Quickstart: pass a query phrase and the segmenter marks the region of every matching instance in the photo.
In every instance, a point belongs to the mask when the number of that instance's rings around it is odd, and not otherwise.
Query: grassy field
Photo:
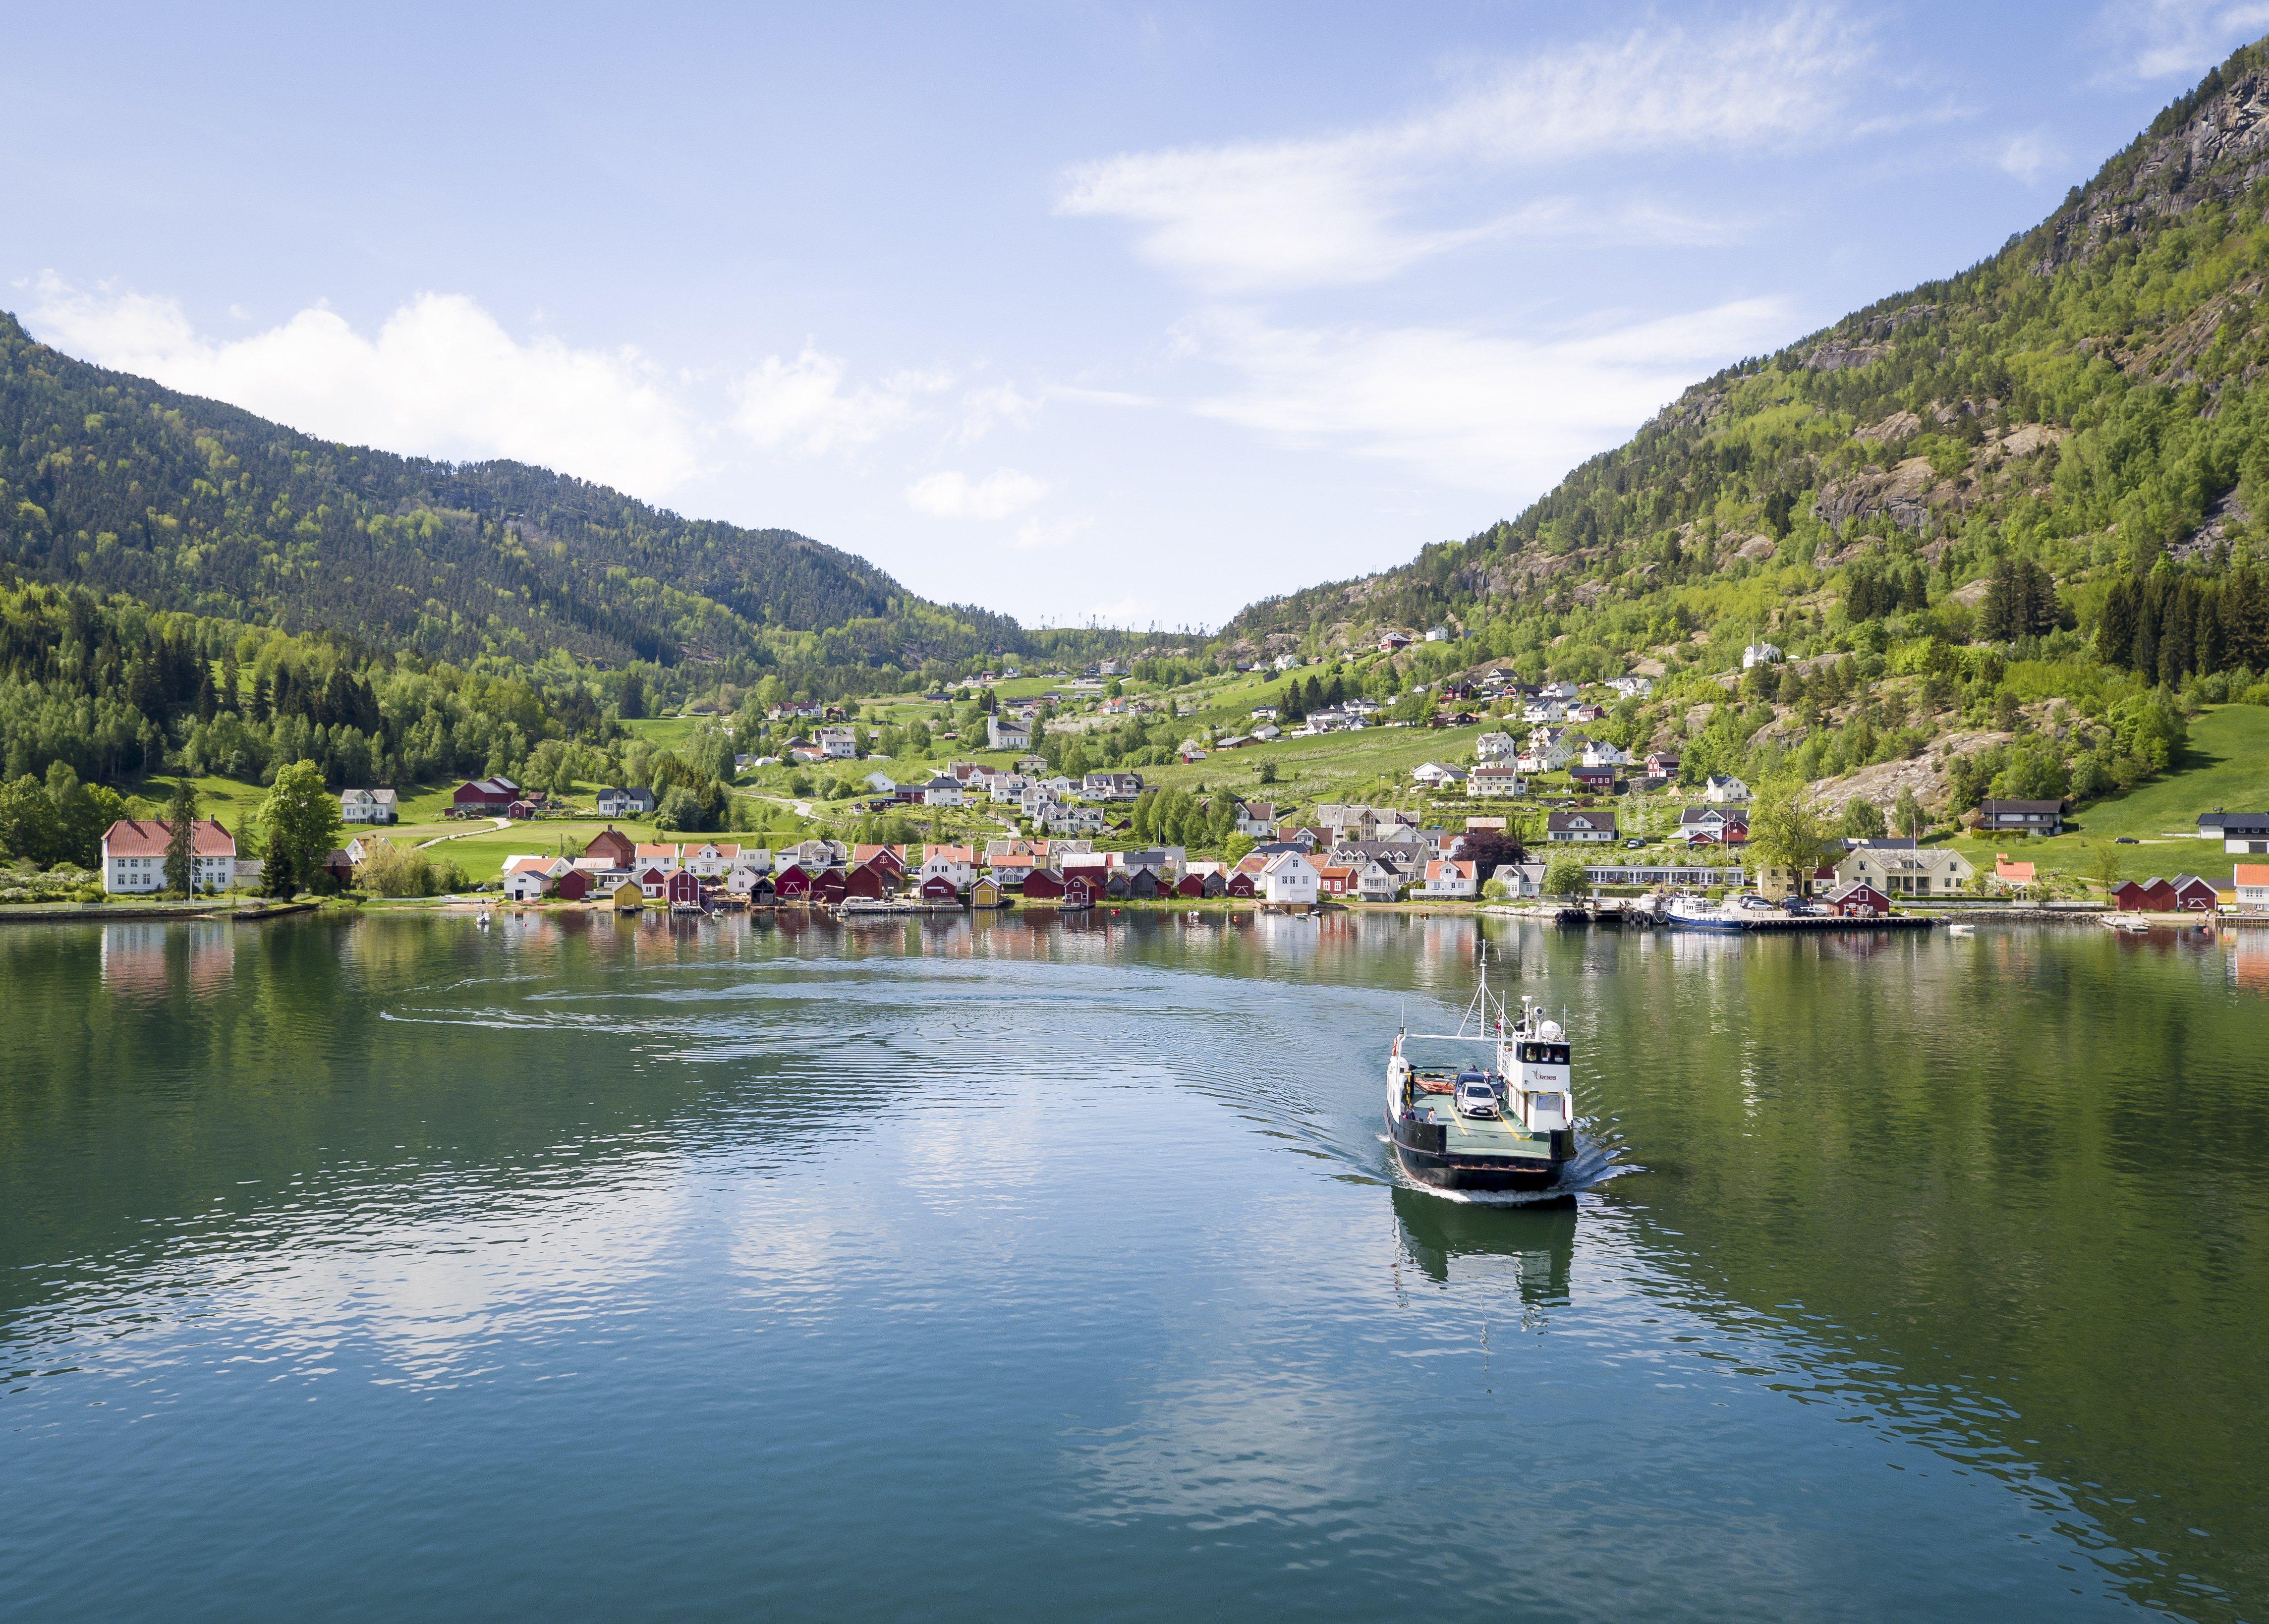
[[[2006,851],[2014,860],[2032,861],[2044,872],[2093,878],[2103,848],[2109,845],[2123,880],[2191,872],[2222,888],[2229,885],[2237,857],[2224,853],[2219,843],[2198,839],[2193,832],[2199,814],[2219,808],[2232,811],[2269,811],[2269,708],[2234,705],[2207,708],[2191,727],[2188,748],[2172,772],[2127,794],[2092,805],[2068,819],[2066,834],[2046,840],[1968,836],[1950,843],[1979,865],[1990,867],[1996,852]],[[2123,835],[2140,842],[2132,846],[2112,844]]]

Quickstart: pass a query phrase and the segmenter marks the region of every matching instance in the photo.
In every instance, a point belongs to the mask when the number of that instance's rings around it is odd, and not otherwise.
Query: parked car
[[[1630,850],[1642,849],[1646,844],[1644,840],[1638,838],[1630,838],[1624,844],[1625,849]]]
[[[1498,1114],[1497,1096],[1493,1087],[1485,1078],[1461,1075],[1456,1086],[1455,1099],[1456,1107],[1462,1115],[1474,1118],[1493,1118]]]
[[[2117,837],[2114,844],[2130,845],[2140,844],[2139,840],[2135,838],[2128,837]]]

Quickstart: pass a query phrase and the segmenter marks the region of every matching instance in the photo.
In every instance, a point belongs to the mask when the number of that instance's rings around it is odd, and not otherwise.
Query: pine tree
[[[163,863],[168,890],[186,897],[192,894],[195,829],[198,810],[196,789],[185,774],[176,778],[166,816],[168,838]]]
[[[2132,576],[2121,574],[2114,580],[2109,591],[2099,622],[2096,639],[2098,656],[2106,665],[2119,667],[2126,664],[2134,645],[2140,606],[2137,587]]]
[[[255,722],[266,724],[271,714],[271,701],[270,680],[264,673],[255,674],[250,704],[250,717]]]

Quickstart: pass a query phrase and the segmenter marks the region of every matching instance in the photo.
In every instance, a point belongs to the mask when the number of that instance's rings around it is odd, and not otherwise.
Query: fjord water
[[[1457,1204],[1400,1186],[1378,1134],[1382,1061],[1396,1023],[1451,1021],[1471,987],[1474,922],[1417,917],[1188,920],[1155,916],[866,926],[462,918],[17,926],[0,934],[0,1612],[13,1619],[826,1617],[2067,1618],[2140,1610],[2223,1620],[2269,1611],[2269,939],[1983,926],[1977,935],[1731,941],[1488,923],[1501,984],[1564,1008],[1601,1176],[1571,1202],[1519,1209]]]

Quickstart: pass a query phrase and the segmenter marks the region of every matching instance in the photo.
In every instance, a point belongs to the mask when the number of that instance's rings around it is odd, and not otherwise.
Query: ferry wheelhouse
[[[1550,1019],[1534,1000],[1524,995],[1517,1021],[1488,992],[1485,959],[1481,984],[1455,1034],[1397,1032],[1386,1067],[1386,1121],[1399,1163],[1412,1179],[1435,1188],[1480,1191],[1538,1190],[1554,1185],[1576,1152],[1571,1081],[1571,1046],[1560,1022]],[[1482,1047],[1492,1063],[1416,1059],[1412,1046],[1439,1044]]]

